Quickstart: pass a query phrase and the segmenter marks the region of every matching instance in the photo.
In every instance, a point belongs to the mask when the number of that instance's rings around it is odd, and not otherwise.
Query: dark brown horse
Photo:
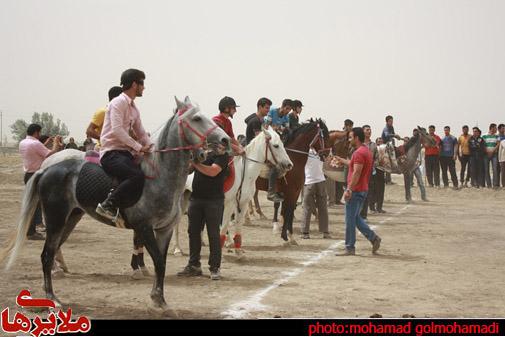
[[[284,219],[280,237],[287,243],[290,237],[290,242],[295,243],[294,238],[292,240],[294,211],[295,211],[298,198],[303,188],[305,179],[305,165],[307,161],[308,152],[311,147],[320,152],[324,151],[329,135],[328,130],[325,124],[321,119],[310,120],[291,132],[285,144],[285,148],[290,158],[294,165],[293,169],[288,172],[284,178],[278,180],[277,185],[277,190],[285,195],[282,205],[281,213]],[[259,178],[256,183],[257,190],[268,191],[268,179]]]

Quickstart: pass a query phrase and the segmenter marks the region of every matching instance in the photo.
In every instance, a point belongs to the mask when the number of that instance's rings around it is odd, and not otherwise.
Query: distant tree
[[[58,119],[56,119],[56,123],[52,114],[47,112],[40,113],[36,112],[32,116],[31,122],[29,123],[21,119],[16,120],[10,127],[14,139],[18,142],[26,137],[26,130],[29,124],[34,123],[41,125],[42,129],[41,134],[50,136],[54,136],[59,135],[65,137],[69,135],[68,127]]]

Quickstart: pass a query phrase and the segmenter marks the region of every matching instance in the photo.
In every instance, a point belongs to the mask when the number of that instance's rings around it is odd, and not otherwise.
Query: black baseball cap
[[[239,105],[237,105],[234,99],[230,97],[226,96],[222,98],[219,103],[219,111],[222,112],[227,108],[232,107],[239,107]]]

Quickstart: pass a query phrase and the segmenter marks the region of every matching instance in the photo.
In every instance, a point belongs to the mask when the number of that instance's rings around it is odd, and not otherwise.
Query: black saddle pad
[[[96,207],[98,203],[104,201],[107,197],[110,191],[114,186],[113,181],[102,168],[102,167],[94,163],[86,162],[79,173],[76,188],[76,196],[77,200],[81,205],[86,206]]]

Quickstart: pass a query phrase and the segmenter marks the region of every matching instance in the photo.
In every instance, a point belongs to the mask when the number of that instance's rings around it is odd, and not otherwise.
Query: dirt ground
[[[383,239],[379,255],[371,255],[371,245],[359,233],[355,257],[338,257],[334,254],[343,247],[344,219],[342,206],[330,208],[330,227],[334,240],[323,240],[313,219],[311,240],[298,239],[299,246],[282,247],[279,236],[273,236],[270,222],[255,220],[243,229],[246,259],[238,261],[232,252],[223,252],[222,281],[210,281],[205,267],[205,277],[182,279],[174,275],[186,265],[188,256],[170,256],[167,261],[165,298],[182,318],[261,318],[284,317],[368,317],[376,313],[386,317],[400,317],[405,314],[421,317],[505,317],[504,280],[505,262],[505,191],[465,189],[460,191],[428,189],[429,203],[421,202],[417,186],[413,191],[414,203],[407,205],[404,201],[402,177],[394,177],[397,184],[386,187],[385,215],[369,215],[369,222]],[[55,292],[65,305],[69,305],[77,315],[87,315],[93,318],[128,319],[153,318],[147,311],[152,279],[133,281],[128,276],[133,232],[108,227],[85,216],[62,248],[71,274],[54,281]],[[10,306],[15,309],[15,298],[20,289],[29,288],[34,296],[43,296],[40,256],[43,241],[28,241],[12,271],[1,273],[0,290],[0,307]],[[21,161],[17,155],[0,156],[0,242],[4,242],[16,224],[23,190]],[[181,227],[182,247],[187,251],[186,218]],[[262,198],[263,209],[268,216],[272,215],[273,207]],[[206,266],[209,247],[203,247],[202,263]],[[296,211],[298,233],[301,205]],[[152,269],[152,261],[147,256],[147,265]]]

